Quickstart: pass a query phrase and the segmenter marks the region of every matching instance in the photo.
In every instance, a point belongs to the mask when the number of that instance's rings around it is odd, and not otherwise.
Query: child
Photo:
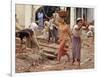
[[[87,32],[87,36],[89,37],[93,37],[94,35],[94,26],[93,25],[89,25],[88,29],[90,30]]]
[[[48,33],[49,29],[48,31],[49,27],[49,23],[50,22],[46,21],[44,23],[44,28],[42,32],[43,34],[44,39],[48,39]]]
[[[66,55],[68,57],[68,61],[70,61],[70,58],[68,52],[67,54],[68,49],[68,45],[67,47],[65,46],[66,40],[62,40],[59,42],[61,42],[59,46],[57,60],[58,58],[59,63],[61,58],[61,57]]]

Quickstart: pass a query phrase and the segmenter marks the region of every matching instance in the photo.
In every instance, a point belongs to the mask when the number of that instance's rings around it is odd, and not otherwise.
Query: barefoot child
[[[70,61],[70,57],[68,53],[67,54],[68,48],[69,47],[65,47],[66,41],[67,40],[62,40],[59,42],[61,42],[59,46],[57,59],[60,63],[60,61],[61,57],[66,55],[68,57],[68,61]]]

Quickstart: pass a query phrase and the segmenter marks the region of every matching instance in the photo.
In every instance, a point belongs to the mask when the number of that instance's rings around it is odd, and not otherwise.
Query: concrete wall
[[[34,23],[35,19],[35,17],[36,11],[42,6],[38,6],[28,5],[19,4],[17,5],[16,6],[16,11],[18,22],[21,26],[25,26],[25,28],[28,28],[30,23],[33,21]],[[70,9],[70,28],[72,28],[75,23],[76,19],[76,8],[72,7]],[[94,20],[94,9],[90,8],[87,10],[87,21],[90,22],[93,20]]]
[[[26,25],[25,24],[25,19],[24,21],[25,17],[25,5],[16,5],[15,9],[16,7],[15,12],[17,16],[18,23],[22,26]]]
[[[70,20],[71,24],[70,22],[70,28],[73,28],[74,23],[75,25],[76,19],[76,8],[71,7],[70,10],[71,8],[70,13],[71,13],[70,16]],[[87,17],[87,22],[90,22],[94,20],[94,9],[92,8],[88,8],[87,11],[87,15],[86,19]],[[81,8],[82,12],[84,11],[82,10]],[[81,17],[83,17],[82,15]],[[83,13],[82,14],[83,16]]]
[[[90,22],[94,20],[94,10],[95,9],[92,8],[88,9],[87,14],[87,21]]]
[[[18,22],[20,25],[26,27],[24,28],[28,28],[31,22],[33,21],[34,23],[35,19],[35,14],[37,10],[38,9],[42,6],[35,6],[29,5],[17,4],[16,7],[16,13]]]
[[[31,22],[32,16],[32,6],[30,5],[25,5],[25,28],[28,28]]]

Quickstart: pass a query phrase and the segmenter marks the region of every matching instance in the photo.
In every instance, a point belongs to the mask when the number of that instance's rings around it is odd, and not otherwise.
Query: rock
[[[39,43],[40,46],[42,46],[54,49],[58,49],[59,47],[59,45],[57,44],[51,44],[43,43]]]
[[[43,48],[43,53],[49,53],[47,54],[57,55],[57,51],[56,53],[57,50],[49,48]]]
[[[55,55],[46,53],[43,53],[42,55],[47,58],[50,59],[55,59],[57,57]]]

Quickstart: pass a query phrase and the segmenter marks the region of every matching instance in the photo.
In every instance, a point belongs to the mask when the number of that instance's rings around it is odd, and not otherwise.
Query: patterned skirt
[[[73,59],[76,59],[80,61],[81,53],[80,54],[81,50],[81,38],[79,37],[75,37],[73,34],[72,41],[72,55]]]

